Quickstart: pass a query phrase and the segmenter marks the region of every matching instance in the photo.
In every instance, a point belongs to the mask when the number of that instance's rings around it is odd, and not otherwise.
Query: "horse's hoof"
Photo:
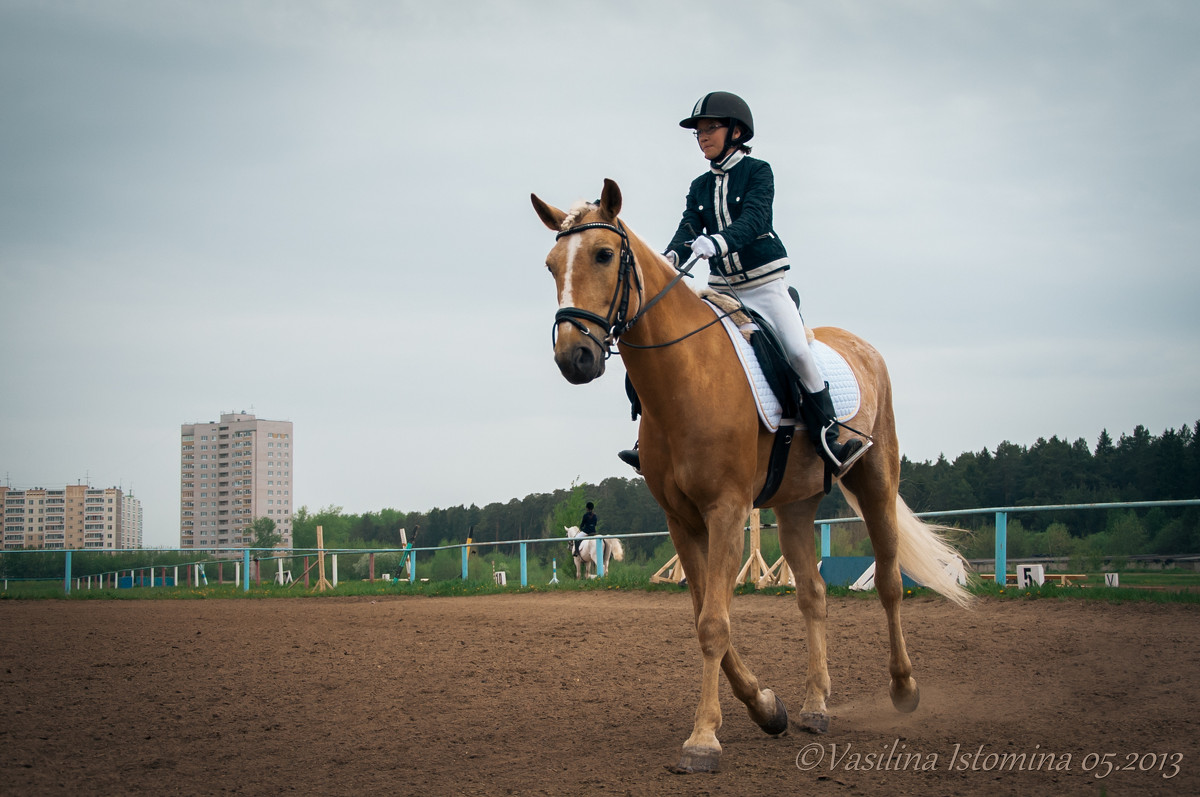
[[[677,765],[665,767],[674,774],[716,773],[719,769],[720,752],[700,750],[690,752],[685,749]]]
[[[815,734],[825,734],[829,731],[830,720],[829,715],[823,713],[811,712],[802,712],[800,720],[800,727],[806,731]]]
[[[911,689],[907,690],[903,690],[897,687],[896,683],[893,681],[891,686],[890,693],[894,707],[900,712],[905,713],[910,713],[916,710],[920,701],[920,691],[916,684],[910,678]]]
[[[788,729],[788,717],[786,709],[782,701],[775,695],[774,715],[765,722],[758,723],[761,729],[769,735],[776,736],[782,735],[786,733]]]

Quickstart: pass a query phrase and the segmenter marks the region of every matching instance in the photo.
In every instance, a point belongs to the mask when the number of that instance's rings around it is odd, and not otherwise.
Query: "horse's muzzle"
[[[569,346],[561,343],[555,349],[555,361],[564,377],[572,384],[586,384],[602,375],[605,369],[605,359],[592,341],[586,340]]]

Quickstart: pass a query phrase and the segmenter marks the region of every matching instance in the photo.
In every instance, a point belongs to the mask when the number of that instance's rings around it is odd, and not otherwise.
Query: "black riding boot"
[[[631,420],[636,421],[642,411],[640,399],[627,372],[625,378],[625,390],[631,405]],[[634,468],[637,473],[641,476],[640,455],[638,449],[639,445],[636,440],[633,448],[620,451],[617,456],[624,462]]]
[[[804,399],[801,405],[801,415],[807,427],[809,436],[819,454],[826,463],[835,478],[841,477],[859,457],[867,452],[862,440],[855,438],[842,443],[838,442],[839,426],[830,394],[828,382],[819,393],[810,393],[804,390]]]
[[[637,473],[641,475],[640,456],[638,449],[638,443],[635,441],[635,446],[631,449],[623,450],[618,453],[618,457],[624,462],[634,468]]]

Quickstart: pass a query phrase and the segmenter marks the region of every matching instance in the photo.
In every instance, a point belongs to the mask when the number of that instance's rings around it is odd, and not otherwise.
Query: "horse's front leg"
[[[777,736],[786,733],[788,726],[788,715],[783,703],[771,689],[760,688],[760,683],[756,677],[743,663],[735,648],[731,644],[721,663],[722,668],[730,682],[734,695],[746,705],[749,716],[766,734]]]
[[[574,561],[576,569],[576,579],[578,580],[582,578],[581,571],[581,565],[582,559],[577,553],[574,557]]]
[[[783,702],[769,689],[762,688],[757,678],[743,662],[731,641],[721,663],[722,669],[729,680],[733,693],[747,708],[750,718],[765,732],[771,735],[780,735],[786,733],[788,726],[788,715]],[[741,560],[740,550],[737,559]]]
[[[692,590],[697,632],[703,660],[701,691],[691,736],[685,741],[677,772],[715,772],[719,767],[721,748],[716,736],[722,722],[718,690],[719,674],[724,666],[737,694],[747,705],[756,719],[775,716],[775,699],[773,694],[759,690],[755,679],[743,665],[730,644],[730,605],[743,547],[742,521],[749,510],[738,507],[733,510],[713,511],[707,518],[707,546],[697,535],[684,533],[682,543],[672,534]]]

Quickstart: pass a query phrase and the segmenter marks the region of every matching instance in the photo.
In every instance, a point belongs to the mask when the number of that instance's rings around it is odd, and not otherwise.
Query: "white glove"
[[[702,235],[696,238],[691,245],[691,249],[693,253],[703,258],[711,258],[717,254],[717,248],[714,241],[711,237]]]
[[[677,254],[673,251],[668,251],[663,255],[669,264],[674,268],[678,268],[678,258]]]

